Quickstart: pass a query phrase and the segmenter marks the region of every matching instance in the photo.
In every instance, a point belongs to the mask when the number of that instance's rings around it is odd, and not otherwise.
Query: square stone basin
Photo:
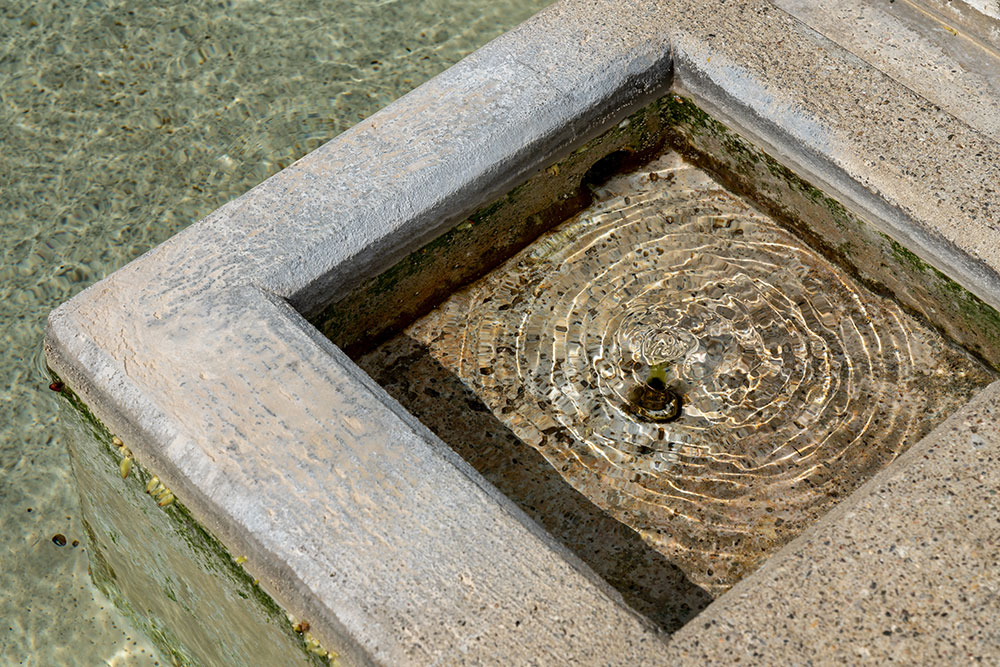
[[[1000,655],[995,619],[1000,471],[1000,385],[990,383],[1000,363],[999,145],[762,0],[734,3],[563,0],[56,309],[49,317],[44,352],[64,402],[95,582],[176,664],[706,664],[741,660],[776,663],[917,657],[944,661]]]
[[[630,605],[667,630],[674,630],[724,592],[997,377],[989,368],[888,297],[877,294],[673,151],[594,190],[594,204],[547,232],[484,277],[463,288],[394,337],[356,361],[394,397],[549,532],[613,585]]]

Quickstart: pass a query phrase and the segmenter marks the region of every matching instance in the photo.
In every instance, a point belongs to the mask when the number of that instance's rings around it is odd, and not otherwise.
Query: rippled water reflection
[[[989,380],[987,371],[892,303],[866,290],[782,228],[725,191],[704,173],[669,155],[640,173],[612,181],[592,208],[554,230],[487,277],[459,293],[405,333],[466,384],[522,443],[538,451],[569,485],[643,537],[649,545],[683,570],[691,582],[718,595],[926,432]],[[655,420],[634,407],[637,394],[652,387],[673,392],[681,399],[681,415],[674,420]]]

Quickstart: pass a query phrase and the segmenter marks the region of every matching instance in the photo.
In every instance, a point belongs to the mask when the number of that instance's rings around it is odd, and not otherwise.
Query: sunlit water
[[[363,362],[378,377],[378,365],[415,341],[466,385],[520,442],[505,445],[514,458],[527,447],[537,450],[570,486],[639,535],[701,588],[717,596],[928,431],[991,379],[983,367],[885,298],[873,294],[779,226],[719,187],[710,177],[670,154],[638,173],[612,181],[591,208],[547,234],[485,278],[462,291]],[[655,419],[635,408],[636,390],[651,392],[653,387],[676,394],[682,406],[677,418]],[[397,366],[390,390],[406,404],[405,370]],[[483,434],[470,431],[468,439],[479,443]]]
[[[0,661],[4,664],[136,664],[156,661],[147,646],[93,589],[88,579],[86,547],[65,447],[55,426],[56,402],[50,397],[40,348],[45,315],[59,303],[275,172],[547,4],[546,0],[432,0],[425,2],[255,1],[127,3],[118,1],[0,2],[0,316],[4,341],[0,454]],[[68,539],[60,548],[51,539],[57,532]]]

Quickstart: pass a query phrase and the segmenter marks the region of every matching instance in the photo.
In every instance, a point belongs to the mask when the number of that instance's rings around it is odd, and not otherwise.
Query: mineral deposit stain
[[[547,234],[485,278],[458,293],[395,339],[360,361],[377,378],[404,347],[418,345],[460,381],[518,441],[506,444],[506,457],[536,451],[569,487],[642,537],[646,545],[682,571],[691,584],[718,596],[967,400],[992,378],[987,370],[885,298],[872,294],[775,223],[721,188],[706,175],[670,153],[640,173],[614,179],[600,190],[597,204]],[[395,375],[391,390],[405,405],[424,395],[426,379],[417,373]],[[479,468],[477,447],[502,447],[480,433],[469,431],[463,455]],[[426,409],[419,417],[433,428],[437,418]],[[524,507],[535,507],[532,497],[513,498]],[[454,411],[454,402],[430,410]]]

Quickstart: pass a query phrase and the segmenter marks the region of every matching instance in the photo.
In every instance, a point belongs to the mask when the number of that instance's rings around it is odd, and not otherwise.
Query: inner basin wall
[[[709,171],[719,182],[777,220],[878,294],[887,295],[996,369],[1000,368],[1000,313],[884,231],[887,225],[865,219],[809,182],[757,146],[704,111],[695,100],[678,90],[658,99],[499,198],[470,215],[430,243],[332,303],[310,320],[330,339],[353,356],[370,349],[434,307],[458,287],[484,275],[543,232],[588,206],[593,188],[611,175],[635,170],[669,147],[696,165]]]
[[[597,190],[594,204],[547,233],[485,277],[455,292],[449,299],[371,353],[356,358],[359,365],[499,489],[619,590],[632,605],[674,629],[702,604],[691,588],[716,598],[978,392],[995,375],[888,298],[878,296],[674,152],[669,152],[636,172],[616,177]]]

